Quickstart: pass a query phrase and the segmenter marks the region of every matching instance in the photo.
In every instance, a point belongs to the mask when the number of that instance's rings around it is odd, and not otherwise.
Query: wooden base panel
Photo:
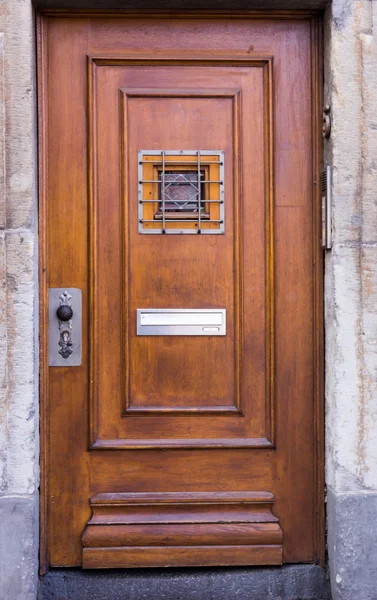
[[[208,546],[221,544],[228,545],[268,545],[280,544],[282,540],[282,533],[278,523],[217,523],[187,523],[183,526],[172,523],[166,524],[134,525],[108,525],[93,527],[88,527],[83,536],[83,543],[86,548],[90,548],[131,546],[135,547],[142,546]]]
[[[282,564],[282,532],[277,517],[272,513],[273,495],[265,491],[248,492],[136,493],[101,493],[91,498],[92,515],[82,536],[83,568],[119,568],[176,566],[249,565]]]
[[[245,566],[278,565],[282,564],[282,545],[268,545],[266,546],[230,546],[154,547],[152,553],[150,547],[131,547],[85,548],[83,552],[83,568],[89,569],[104,568],[130,568],[153,567],[178,567],[201,566]]]

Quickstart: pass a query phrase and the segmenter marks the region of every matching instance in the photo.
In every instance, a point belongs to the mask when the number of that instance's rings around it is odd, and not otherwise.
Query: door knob
[[[63,304],[58,307],[56,314],[59,320],[65,322],[71,320],[73,316],[73,311],[71,307],[67,304]]]

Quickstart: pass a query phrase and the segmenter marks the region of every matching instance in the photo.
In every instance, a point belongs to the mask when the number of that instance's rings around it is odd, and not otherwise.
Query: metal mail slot
[[[158,336],[165,335],[194,336],[201,335],[210,336],[219,335],[224,336],[226,333],[226,309],[137,309],[137,335],[154,335]]]

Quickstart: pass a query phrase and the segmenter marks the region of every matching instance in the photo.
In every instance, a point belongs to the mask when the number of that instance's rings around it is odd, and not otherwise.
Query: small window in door
[[[196,219],[198,211],[200,210],[202,219],[211,217],[206,211],[205,202],[206,191],[205,180],[205,172],[202,170],[199,172],[180,168],[175,171],[159,171],[159,178],[161,182],[159,189],[159,208],[154,218],[162,218],[164,211],[166,219]]]
[[[224,176],[223,151],[195,151],[191,152],[169,151],[139,151],[139,233],[224,233]]]

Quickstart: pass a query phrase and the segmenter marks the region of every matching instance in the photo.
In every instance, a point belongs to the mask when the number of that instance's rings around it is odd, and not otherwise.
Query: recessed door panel
[[[94,173],[92,221],[98,234],[93,240],[92,272],[94,309],[93,338],[93,421],[92,442],[94,447],[175,446],[267,446],[273,443],[273,407],[271,367],[273,337],[266,327],[267,317],[272,328],[272,267],[268,272],[265,257],[271,253],[274,214],[271,208],[269,139],[272,129],[271,101],[272,79],[270,59],[234,61],[225,70],[219,58],[202,67],[195,58],[186,66],[174,66],[161,59],[152,68],[120,61],[89,60],[91,87],[92,168]],[[135,317],[140,307],[185,309],[226,309],[227,331],[225,336],[138,336]],[[212,203],[223,202],[223,229],[210,214]],[[254,292],[250,302],[243,294],[244,280],[253,282]],[[244,238],[253,238],[253,255],[244,256]],[[250,360],[242,361],[244,342],[252,339]],[[166,177],[178,173],[182,180],[174,183]],[[147,78],[155,87],[138,88]],[[112,112],[120,116],[111,122],[105,117]],[[160,215],[165,204],[169,207],[162,223]],[[145,235],[150,231],[164,231],[165,235]],[[241,135],[249,126],[253,133],[249,136]],[[111,298],[99,290],[112,289]],[[250,169],[242,169],[245,155]],[[114,282],[114,271],[120,276]]]

